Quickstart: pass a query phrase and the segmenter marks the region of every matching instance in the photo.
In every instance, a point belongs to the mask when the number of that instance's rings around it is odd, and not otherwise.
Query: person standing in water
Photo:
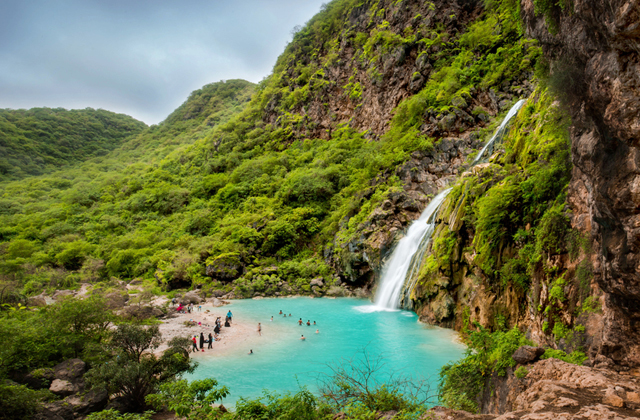
[[[229,320],[229,322],[232,322],[232,318],[233,316],[231,311],[229,310],[227,314],[227,316]]]
[[[261,336],[261,323],[258,323],[258,328],[257,330],[260,336]]]
[[[272,315],[270,321],[273,321],[273,317]]]
[[[303,334],[300,339],[301,340],[305,341],[304,340],[306,339]]]
[[[308,326],[312,325],[311,324],[309,319],[306,324]]]
[[[300,318],[298,322],[299,325],[301,326],[303,323],[302,319]]]
[[[253,354],[253,352],[251,348],[250,351],[248,354],[251,355]]]
[[[283,313],[283,312],[281,309],[279,312],[279,315],[282,315]]]
[[[315,333],[318,334],[319,333],[319,329],[317,329]]]

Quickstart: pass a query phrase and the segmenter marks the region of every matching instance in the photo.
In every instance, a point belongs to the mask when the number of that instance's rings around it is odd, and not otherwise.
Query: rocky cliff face
[[[493,387],[485,392],[483,398],[484,414],[476,415],[465,412],[438,408],[432,409],[433,420],[526,420],[562,419],[566,420],[637,419],[638,408],[640,408],[640,388],[635,378],[605,370],[576,366],[553,358],[526,365],[526,375],[519,378],[514,375],[511,369],[505,377],[494,376]]]
[[[267,104],[263,122],[277,126],[291,119],[298,121],[296,136],[328,138],[334,130],[345,124],[359,131],[366,131],[368,137],[375,141],[393,129],[391,122],[401,103],[422,91],[436,80],[443,85],[434,91],[451,98],[437,106],[415,105],[426,109],[417,116],[420,122],[412,136],[424,136],[434,140],[434,148],[413,153],[410,160],[394,170],[383,173],[355,201],[370,200],[376,185],[397,177],[398,188],[380,200],[355,229],[347,229],[348,222],[362,210],[360,208],[342,219],[336,241],[324,250],[325,259],[341,278],[354,285],[372,287],[378,280],[383,261],[410,223],[415,220],[437,192],[453,181],[460,172],[468,167],[465,162],[470,154],[481,147],[488,133],[480,131],[500,112],[507,110],[516,99],[530,95],[535,86],[530,82],[536,46],[526,45],[519,49],[530,55],[509,77],[500,76],[467,89],[470,78],[457,73],[450,62],[462,59],[461,49],[472,58],[467,66],[486,59],[484,53],[494,53],[506,46],[511,47],[521,39],[504,27],[504,23],[492,22],[505,36],[494,44],[475,48],[462,39],[473,25],[486,17],[483,3],[474,1],[396,2],[382,1],[365,3],[350,10],[346,17],[348,23],[337,38],[314,53],[302,55],[304,42],[294,39],[295,49],[291,50],[292,58],[280,80],[284,94],[275,94]],[[482,69],[479,74],[486,75],[489,69]],[[300,60],[304,66],[293,65]],[[290,104],[286,110],[282,104]]]
[[[589,234],[593,244],[595,281],[604,293],[603,322],[599,352],[617,364],[635,366],[640,364],[640,80],[640,2],[632,0],[572,1],[573,8],[570,12],[553,9],[547,13],[547,20],[558,32],[554,34],[550,33],[544,18],[535,14],[533,0],[524,0],[521,6],[528,34],[539,40],[552,68],[552,82],[558,85],[572,117],[571,141],[572,159],[574,167],[568,197],[573,212],[572,225]]]

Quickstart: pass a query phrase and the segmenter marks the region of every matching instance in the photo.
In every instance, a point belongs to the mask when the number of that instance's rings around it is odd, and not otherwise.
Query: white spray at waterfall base
[[[410,226],[405,237],[399,241],[392,254],[382,273],[380,285],[376,294],[375,304],[371,307],[368,307],[369,310],[394,310],[398,308],[399,304],[399,298],[408,272],[411,267],[412,257],[417,251],[424,239],[426,235],[430,236],[433,232],[435,222],[435,218],[437,211],[451,189],[450,188],[441,192],[431,201],[418,220],[414,221]]]
[[[401,296],[406,280],[411,278],[420,268],[423,256],[435,229],[436,216],[440,207],[451,190],[449,187],[433,198],[418,220],[414,221],[410,226],[405,237],[400,240],[394,250],[389,260],[384,266],[375,299],[374,305],[360,307],[361,311],[366,312],[390,310],[397,310],[401,303]],[[496,141],[500,141],[505,133],[508,122],[513,118],[524,104],[526,100],[519,100],[509,111],[500,125],[496,130],[491,138],[480,151],[472,163],[472,167],[479,163],[485,153]]]

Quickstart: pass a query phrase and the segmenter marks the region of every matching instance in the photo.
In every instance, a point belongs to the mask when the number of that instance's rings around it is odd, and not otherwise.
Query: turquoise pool
[[[392,372],[412,375],[416,379],[429,378],[435,387],[439,368],[448,362],[460,358],[464,351],[464,346],[456,342],[456,334],[450,330],[425,326],[418,322],[416,314],[406,311],[375,311],[369,301],[349,298],[330,299],[288,298],[252,300],[239,300],[221,309],[232,311],[236,321],[263,325],[261,338],[256,332],[240,351],[216,356],[215,351],[198,358],[199,366],[187,379],[216,378],[220,384],[229,386],[231,394],[222,402],[227,406],[233,406],[239,397],[252,398],[261,396],[263,389],[279,392],[296,391],[303,385],[316,392],[317,377],[329,371],[328,365],[338,363],[342,360],[361,357],[364,349],[372,357],[383,356],[385,364],[384,368],[378,375],[383,380]],[[317,322],[316,326],[298,326],[298,318]],[[285,318],[277,314],[280,310],[293,316]],[[299,340],[302,333],[307,338],[303,341]],[[255,354],[248,355],[250,348]]]

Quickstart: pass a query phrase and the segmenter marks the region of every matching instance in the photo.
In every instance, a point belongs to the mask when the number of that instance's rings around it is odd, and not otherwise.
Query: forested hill
[[[370,285],[385,253],[405,227],[416,218],[432,196],[454,176],[471,152],[481,146],[494,116],[507,111],[513,102],[533,89],[529,80],[541,49],[521,34],[517,14],[499,1],[489,10],[480,2],[416,2],[336,0],[327,5],[297,33],[277,62],[272,75],[263,81],[244,110],[223,124],[230,107],[216,108],[208,93],[215,85],[195,93],[162,124],[149,128],[109,155],[58,174],[0,186],[0,240],[0,270],[6,278],[15,279],[29,295],[52,285],[104,280],[141,278],[151,287],[171,288],[200,285],[241,295],[309,293],[321,283],[320,294],[345,281],[357,286]]]
[[[145,124],[129,116],[100,109],[67,110],[60,108],[33,108],[28,110],[14,110],[6,109],[0,110],[0,181],[22,178],[28,176],[44,174],[97,156],[101,156],[121,145],[127,137],[139,133],[146,128]]]

